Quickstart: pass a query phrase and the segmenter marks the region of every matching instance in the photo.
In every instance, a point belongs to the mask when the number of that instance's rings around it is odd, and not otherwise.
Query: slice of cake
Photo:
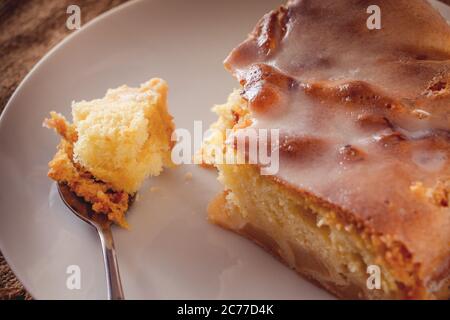
[[[240,82],[241,90],[233,93],[226,104],[215,107],[220,119],[212,126],[216,131],[205,143],[203,151],[214,150],[204,161],[215,163],[225,190],[209,205],[209,220],[250,238],[300,273],[341,298],[384,299],[449,299],[450,248],[450,26],[427,2],[419,0],[375,1],[381,11],[381,29],[369,29],[367,9],[374,1],[349,0],[343,1],[317,0],[312,1],[293,1],[264,16],[246,41],[233,50],[224,65]],[[279,130],[279,142],[270,142],[279,156],[279,171],[272,175],[261,175],[261,164],[229,164],[216,154],[236,145],[227,140],[227,130],[235,133],[242,128]],[[246,158],[250,151],[245,149],[240,156]]]
[[[55,181],[66,183],[72,191],[92,204],[93,210],[100,214],[106,214],[109,220],[127,228],[125,216],[131,198],[137,191],[146,177],[159,175],[164,167],[172,167],[171,152],[173,144],[171,136],[175,126],[167,107],[167,83],[160,79],[153,79],[136,88],[131,88],[125,85],[115,89],[108,90],[104,98],[73,103],[72,108],[73,123],[68,123],[64,117],[54,112],[44,123],[47,127],[55,129],[62,138],[55,156],[49,164],[48,176]]]

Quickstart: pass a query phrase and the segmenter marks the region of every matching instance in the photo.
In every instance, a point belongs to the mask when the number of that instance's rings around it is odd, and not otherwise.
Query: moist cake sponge
[[[174,124],[167,108],[167,85],[163,80],[155,78],[143,84],[138,88],[131,88],[125,85],[115,89],[108,90],[104,98],[88,102],[84,101],[72,104],[73,123],[69,123],[62,115],[52,112],[50,119],[45,120],[44,125],[55,130],[62,137],[55,156],[50,162],[48,176],[57,182],[67,184],[71,191],[91,204],[94,212],[107,215],[109,220],[123,227],[128,227],[125,215],[132,198],[146,177],[159,175],[163,168],[173,166],[171,159],[171,151],[173,144],[171,137],[174,129]]]
[[[174,126],[166,106],[167,92],[167,85],[162,79],[153,79],[137,88],[131,88],[125,85],[115,89],[109,89],[104,98],[90,101],[75,102],[72,106],[73,123],[79,136],[74,145],[74,161],[81,165],[98,179],[106,181],[118,190],[123,190],[128,193],[135,193],[144,179],[151,175],[158,175],[162,170],[164,166],[171,166],[171,159],[170,155],[172,143],[171,136]]]

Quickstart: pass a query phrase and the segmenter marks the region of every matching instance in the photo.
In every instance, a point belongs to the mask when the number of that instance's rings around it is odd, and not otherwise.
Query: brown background
[[[128,0],[31,0],[0,0],[0,95],[0,113],[2,112],[8,100],[20,82],[41,57],[66,36],[73,32],[66,28],[66,20],[68,16],[66,10],[69,5],[74,4],[80,6],[82,25],[102,13]],[[0,253],[0,299],[31,299],[31,297],[17,280]]]
[[[33,66],[47,51],[73,31],[68,30],[65,26],[67,16],[66,9],[71,3],[80,6],[82,23],[83,24],[109,9],[127,1],[126,0],[18,0],[0,0],[0,80],[0,113],[2,112],[8,100],[16,87]],[[31,299],[31,296],[27,293],[11,271],[0,252],[0,299]],[[440,0],[444,2],[450,5],[450,0]]]

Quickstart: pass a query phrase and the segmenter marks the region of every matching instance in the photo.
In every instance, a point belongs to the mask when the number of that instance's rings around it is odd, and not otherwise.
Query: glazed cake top
[[[426,1],[396,0],[345,0],[305,0],[290,2],[285,6],[264,16],[248,39],[232,51],[224,64],[243,85],[242,97],[247,100],[252,117],[252,127],[280,129],[280,169],[276,176],[278,180],[298,191],[312,194],[327,202],[387,241],[398,241],[405,245],[413,259],[420,264],[423,274],[446,274],[450,255],[450,211],[449,207],[450,179],[450,26]],[[367,6],[377,4],[381,10],[381,29],[369,30],[366,24],[368,17]]]

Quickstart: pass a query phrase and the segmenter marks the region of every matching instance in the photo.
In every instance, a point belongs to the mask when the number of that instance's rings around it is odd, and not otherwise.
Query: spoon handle
[[[106,274],[108,291],[108,300],[124,300],[124,296],[121,282],[118,263],[116,255],[112,233],[110,227],[104,228],[98,228],[99,235],[101,240],[103,254]]]

